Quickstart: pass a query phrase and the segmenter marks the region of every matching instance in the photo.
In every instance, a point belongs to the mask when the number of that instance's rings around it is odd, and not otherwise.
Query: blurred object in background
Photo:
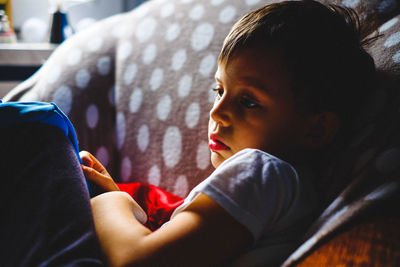
[[[133,9],[140,5],[141,4],[149,0],[125,0],[123,1],[124,7],[124,11],[128,11]]]
[[[45,42],[46,42],[46,39],[48,31],[48,25],[42,20],[38,18],[34,17],[27,19],[23,24],[20,30],[20,38],[22,42],[38,43]]]
[[[8,16],[6,15],[5,11],[0,9],[0,43],[14,43],[17,41],[16,36],[13,30],[10,26],[9,19],[8,21]]]
[[[110,16],[131,10],[135,8],[147,0],[66,0],[63,7],[63,12],[67,13],[69,24],[76,32],[90,25],[91,23],[91,19],[97,21]],[[26,41],[20,36],[25,22],[31,18],[36,18],[46,23],[47,31],[50,31],[50,25],[51,13],[49,16],[49,11],[53,5],[51,4],[49,0],[0,0],[0,3],[12,1],[12,26],[17,35],[22,42],[31,42],[27,40]],[[39,23],[33,22],[33,26],[37,27]],[[47,40],[42,41],[47,43]],[[31,21],[28,25],[32,23]]]
[[[68,21],[67,15],[65,9],[65,3],[68,1],[62,0],[49,0],[51,7],[50,14],[51,12],[51,17],[49,27],[50,25],[49,36],[49,42],[55,44],[63,43],[62,42],[73,34],[73,30]]]
[[[12,12],[12,5],[11,0],[0,0],[0,10],[4,10],[7,17],[8,17],[9,22],[9,26],[12,30],[13,29],[13,25],[12,20],[13,19]]]

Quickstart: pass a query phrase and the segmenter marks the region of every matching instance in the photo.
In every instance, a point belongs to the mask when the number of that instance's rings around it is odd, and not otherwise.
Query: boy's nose
[[[231,119],[232,114],[230,110],[230,102],[223,98],[218,101],[215,101],[213,106],[211,110],[210,111],[210,118],[220,125],[221,126],[226,127],[230,125],[232,120]]]

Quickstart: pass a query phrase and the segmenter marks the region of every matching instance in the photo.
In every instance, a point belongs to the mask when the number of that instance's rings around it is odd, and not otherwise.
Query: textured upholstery
[[[122,182],[139,181],[153,184],[184,197],[193,186],[206,177],[212,171],[207,143],[207,131],[208,113],[214,97],[211,89],[214,84],[217,57],[224,38],[235,20],[247,12],[272,1],[248,0],[151,0],[133,11],[108,18],[77,34],[62,44],[37,73],[6,96],[5,100],[20,101],[35,100],[55,102],[67,113],[76,128],[81,149],[89,150],[98,157],[116,179]],[[395,171],[400,161],[400,154],[396,133],[387,130],[399,125],[396,115],[400,100],[397,96],[398,84],[396,80],[385,79],[355,121],[354,135],[350,146],[330,163],[324,179],[336,182],[331,187],[340,191],[344,184],[356,177],[387,176]],[[384,35],[370,46],[369,50],[376,61],[378,68],[386,71],[385,75],[398,76],[400,59],[400,38],[399,3],[394,0],[376,1],[344,0],[331,2],[355,8],[363,20],[370,21],[373,29]]]
[[[214,86],[214,76],[218,54],[224,38],[235,21],[248,11],[275,1],[245,0],[151,0],[133,11],[108,18],[75,35],[62,44],[36,74],[6,95],[4,101],[54,101],[68,115],[76,128],[81,149],[90,151],[97,156],[117,181],[150,183],[183,197],[212,171],[207,143],[208,112],[211,107],[214,96],[210,89]],[[290,256],[285,265],[290,266],[304,259],[305,255],[326,241],[346,225],[363,215],[377,213],[382,205],[391,210],[384,200],[399,192],[400,162],[400,98],[399,94],[400,54],[400,4],[395,0],[334,0],[325,2],[352,7],[370,26],[365,34],[382,35],[367,48],[373,57],[380,72],[375,90],[359,113],[348,116],[354,116],[353,130],[347,147],[334,150],[325,170],[322,180],[327,208],[312,226],[305,236],[303,244]],[[322,250],[338,256],[331,258],[324,254],[322,259],[334,259],[345,257],[328,250],[333,246],[329,244]],[[392,255],[390,246],[383,256]],[[364,238],[357,233],[350,239]]]

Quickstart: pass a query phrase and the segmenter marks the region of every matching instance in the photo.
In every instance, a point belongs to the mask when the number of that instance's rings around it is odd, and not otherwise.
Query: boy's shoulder
[[[222,173],[236,174],[235,177],[239,173],[243,176],[251,177],[254,179],[259,179],[260,176],[266,179],[270,179],[272,177],[283,176],[287,178],[291,177],[292,179],[297,180],[298,176],[296,169],[289,163],[279,158],[264,151],[257,149],[250,148],[246,148],[238,152],[234,155],[226,160],[216,169],[215,174]]]
[[[266,152],[259,149],[249,148],[245,148],[234,155],[225,161],[223,164],[226,162],[226,164],[231,164],[231,162],[248,162],[254,164],[269,164],[287,166],[293,168],[293,166],[289,163],[271,154]]]

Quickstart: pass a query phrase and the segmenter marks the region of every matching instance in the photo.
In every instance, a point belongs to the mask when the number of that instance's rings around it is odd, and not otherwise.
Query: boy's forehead
[[[285,63],[284,58],[278,49],[273,48],[264,50],[254,49],[244,50],[237,53],[226,61],[219,61],[215,76],[216,80],[219,81],[228,82],[233,81],[240,84],[271,92],[276,90],[280,90],[282,86],[285,87],[290,87],[291,79],[291,74]]]

